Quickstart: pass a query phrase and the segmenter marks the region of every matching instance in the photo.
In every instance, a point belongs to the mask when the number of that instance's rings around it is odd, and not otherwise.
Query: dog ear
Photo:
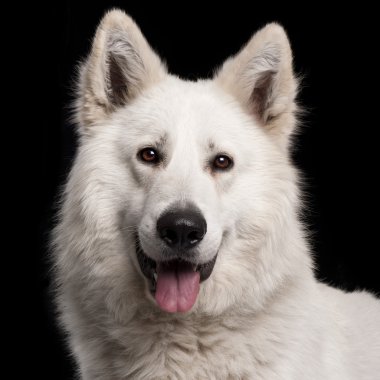
[[[269,133],[275,137],[282,146],[287,147],[290,135],[293,131],[295,123],[297,81],[293,73],[291,48],[285,30],[279,25],[272,22],[257,32],[243,49],[235,56],[228,59],[216,75],[216,82],[238,99],[247,112],[255,116],[258,121]]]
[[[86,130],[92,124],[107,117],[112,112],[130,101],[145,88],[159,81],[164,77],[166,70],[160,59],[151,48],[134,21],[126,14],[119,10],[112,10],[104,16],[97,29],[90,54],[86,61],[81,65],[78,87],[78,97],[75,105],[76,111],[76,121]]]

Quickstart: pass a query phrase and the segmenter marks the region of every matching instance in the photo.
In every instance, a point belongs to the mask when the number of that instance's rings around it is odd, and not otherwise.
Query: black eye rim
[[[138,159],[145,164],[150,165],[154,165],[158,164],[161,160],[161,156],[157,149],[156,148],[151,146],[147,146],[140,149],[137,154]],[[155,157],[151,160],[148,160],[144,158],[144,153],[146,152],[149,151],[153,152]]]
[[[234,165],[234,161],[233,161],[232,157],[225,153],[219,153],[213,158],[212,163],[212,169],[215,171],[227,171],[231,169]],[[226,159],[226,160],[228,164],[224,167],[222,166],[218,166],[217,161],[217,160],[221,158]]]

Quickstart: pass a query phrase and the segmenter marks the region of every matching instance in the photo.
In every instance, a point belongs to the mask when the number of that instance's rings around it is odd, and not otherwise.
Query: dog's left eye
[[[143,149],[138,152],[138,157],[144,162],[150,164],[155,164],[159,162],[160,161],[160,157],[158,153],[154,148],[148,147]]]
[[[215,157],[213,164],[213,169],[216,170],[226,170],[230,169],[233,165],[233,159],[226,155],[219,155]]]

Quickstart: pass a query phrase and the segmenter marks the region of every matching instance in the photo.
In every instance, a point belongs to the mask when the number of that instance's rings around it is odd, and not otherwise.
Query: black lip
[[[155,292],[156,282],[154,275],[156,272],[157,263],[152,259],[145,254],[141,247],[138,236],[135,236],[135,244],[137,257],[141,271],[148,280],[150,280],[151,286],[151,291]],[[202,264],[198,265],[196,270],[200,272],[200,281],[203,282],[209,278],[213,270],[218,254],[216,254],[209,262]]]

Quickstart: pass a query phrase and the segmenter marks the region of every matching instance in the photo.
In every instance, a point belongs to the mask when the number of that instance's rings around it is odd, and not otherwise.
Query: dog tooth
[[[155,281],[157,281],[157,273],[155,272],[153,272],[153,276]]]

